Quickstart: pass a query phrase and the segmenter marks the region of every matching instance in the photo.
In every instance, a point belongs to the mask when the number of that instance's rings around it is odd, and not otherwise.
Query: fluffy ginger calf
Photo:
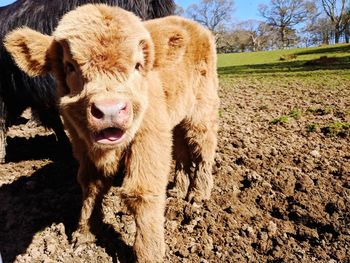
[[[85,5],[65,14],[51,37],[27,28],[20,28],[7,35],[5,45],[21,69],[33,76],[52,73],[57,81],[61,113],[72,143],[74,154],[79,162],[78,180],[83,191],[83,204],[78,228],[73,237],[78,244],[95,240],[90,230],[92,210],[111,186],[113,177],[123,175],[120,191],[122,197],[135,218],[137,231],[133,248],[138,262],[162,262],[165,253],[164,234],[164,211],[167,185],[173,149],[176,166],[175,186],[172,193],[180,197],[198,201],[209,198],[213,182],[211,171],[217,143],[217,113],[219,102],[217,94],[216,54],[214,40],[210,32],[193,22],[179,17],[169,17],[143,22],[133,14],[117,7],[102,5]]]

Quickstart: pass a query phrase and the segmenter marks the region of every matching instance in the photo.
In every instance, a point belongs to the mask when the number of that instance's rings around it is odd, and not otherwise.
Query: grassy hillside
[[[219,54],[218,63],[218,71],[221,77],[225,77],[235,75],[280,75],[304,76],[328,74],[331,69],[333,74],[350,75],[350,44],[343,44],[341,45],[323,46],[311,48],[304,48],[284,50],[267,51],[243,53],[223,54]]]

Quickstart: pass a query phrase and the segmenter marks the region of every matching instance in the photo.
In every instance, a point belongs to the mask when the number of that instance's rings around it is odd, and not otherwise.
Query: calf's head
[[[27,28],[20,28],[8,34],[5,39],[5,46],[20,68],[31,76],[35,76],[50,73],[54,75],[57,81],[57,89],[60,100],[60,109],[66,124],[70,132],[79,137],[90,147],[100,148],[111,148],[125,145],[131,141],[139,126],[148,103],[147,95],[148,91],[147,83],[144,79],[154,63],[154,48],[149,34],[138,17],[117,7],[109,7],[105,5],[85,5],[64,15],[51,37]]]

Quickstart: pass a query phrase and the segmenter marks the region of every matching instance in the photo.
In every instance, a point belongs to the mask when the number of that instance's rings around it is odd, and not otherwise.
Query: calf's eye
[[[136,62],[135,69],[139,71],[140,70],[142,69],[142,64],[138,62],[137,64]]]
[[[65,70],[66,74],[71,73],[76,71],[74,65],[72,63],[68,62],[65,64]]]

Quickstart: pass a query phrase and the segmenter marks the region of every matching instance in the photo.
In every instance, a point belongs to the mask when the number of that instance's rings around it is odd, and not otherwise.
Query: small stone
[[[276,223],[272,222],[274,221],[269,221],[269,225],[267,227],[268,232],[270,236],[274,236],[275,235],[277,230],[277,226]]]
[[[187,232],[192,233],[194,229],[195,225],[191,224],[189,224],[184,227],[184,228]]]
[[[54,254],[56,250],[56,245],[54,244],[48,244],[46,250],[49,254]]]
[[[243,224],[242,230],[248,235],[246,236],[252,237],[254,235],[254,231],[252,227],[246,224],[244,226]]]
[[[229,164],[226,168],[227,173],[229,173],[229,174],[233,172],[234,170]]]
[[[298,230],[299,235],[309,238],[309,237],[312,238],[318,239],[319,237],[317,230],[312,228],[309,228],[305,226],[300,226]]]
[[[125,232],[129,234],[133,234],[136,233],[136,224],[134,223],[130,223],[132,224],[127,224],[125,227]]]
[[[268,240],[268,236],[266,232],[262,232],[260,235],[260,239],[265,242]]]
[[[256,182],[262,181],[262,177],[256,172],[254,171],[250,174],[248,174],[248,179],[252,181],[258,181]]]
[[[279,153],[278,152],[275,148],[271,148],[271,152],[269,153],[273,156],[275,156]]]
[[[177,221],[173,220],[168,220],[170,221],[167,221],[166,225],[169,230],[174,231],[176,228],[177,230]]]
[[[261,185],[265,188],[267,189],[271,189],[272,187],[272,186],[269,182],[265,181],[263,181]]]
[[[321,156],[319,152],[316,150],[314,150],[310,152],[310,155],[316,158],[320,157]]]
[[[234,235],[231,239],[231,240],[234,239],[236,241],[240,240],[242,238],[240,236],[236,234],[237,235]]]
[[[193,213],[197,213],[197,214],[201,212],[201,207],[202,209],[201,205],[200,205],[195,202],[193,202],[192,207],[192,211]]]

